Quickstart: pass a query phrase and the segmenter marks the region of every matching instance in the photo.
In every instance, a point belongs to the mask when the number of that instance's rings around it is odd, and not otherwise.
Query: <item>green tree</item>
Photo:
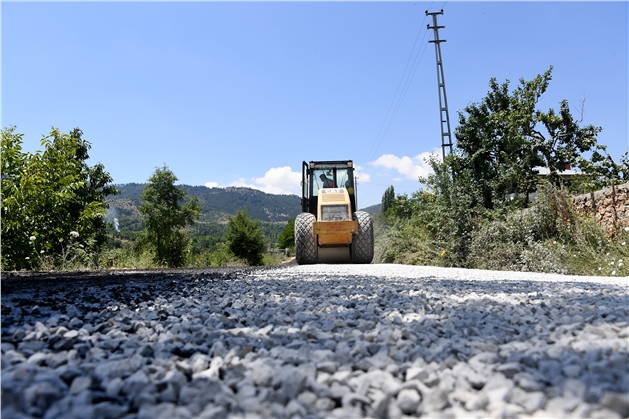
[[[266,246],[263,233],[260,227],[258,220],[254,220],[249,217],[245,208],[236,213],[232,218],[230,215],[226,235],[227,241],[229,248],[233,254],[247,261],[249,265],[256,266],[262,264],[264,251]]]
[[[419,181],[425,188],[409,197],[404,194],[396,197],[387,211],[388,230],[381,235],[380,255],[385,262],[428,264],[474,268],[491,266],[511,269],[529,267],[562,271],[556,261],[546,257],[554,249],[584,249],[574,252],[583,255],[596,248],[603,249],[611,246],[594,227],[581,223],[570,207],[567,195],[556,187],[562,180],[559,174],[569,164],[583,173],[577,177],[589,179],[592,184],[604,182],[613,184],[629,178],[629,154],[625,154],[617,165],[596,138],[601,128],[590,125],[582,127],[583,114],[578,121],[573,117],[566,101],[560,102],[559,113],[550,108],[546,113],[537,109],[538,101],[546,90],[551,77],[551,68],[528,83],[521,79],[518,87],[511,92],[508,81],[501,85],[492,78],[489,93],[480,103],[472,103],[459,114],[459,125],[456,129],[457,143],[452,153],[440,162],[435,156],[428,161],[434,172]],[[527,203],[526,194],[534,189],[540,193],[541,199],[529,212],[514,211]],[[540,182],[536,166],[551,168],[551,184]]]
[[[592,154],[589,160],[579,156],[579,166],[582,172],[586,174],[586,180],[583,186],[589,190],[595,190],[610,186],[614,184],[624,183],[629,181],[629,151],[624,153],[620,159],[620,163],[616,163],[607,151],[606,146],[602,145],[597,145],[597,149]]]
[[[290,249],[294,248],[294,228],[295,220],[296,219],[292,218],[288,220],[286,227],[283,230],[278,237],[278,244],[279,248],[284,249]]]
[[[574,169],[586,165],[582,154],[594,151],[599,147],[596,136],[603,129],[592,125],[581,127],[572,115],[567,100],[562,100],[558,113],[551,108],[546,113],[536,109],[538,101],[546,91],[551,78],[552,65],[547,71],[530,81],[520,80],[520,84],[510,93],[509,80],[499,85],[494,77],[489,81],[490,91],[480,103],[472,103],[459,113],[459,124],[455,131],[457,141],[454,159],[450,161],[453,167],[466,167],[473,174],[472,181],[482,189],[482,206],[490,209],[510,201],[509,194],[527,194],[536,188],[537,173],[534,167],[541,166],[550,168],[551,180],[556,184],[560,182],[559,172],[565,170],[567,164]]]
[[[185,202],[187,192],[174,184],[178,179],[166,165],[161,168],[157,168],[150,178],[141,196],[142,203],[138,208],[144,219],[146,228],[138,243],[139,248],[147,245],[155,251],[155,261],[159,264],[164,264],[170,267],[182,266],[185,262],[187,249],[191,243],[185,230],[186,226],[193,225],[200,215],[200,206],[195,195]]]
[[[7,270],[40,268],[44,259],[57,267],[65,265],[69,258],[76,256],[75,250],[85,257],[84,263],[93,263],[106,241],[106,223],[104,218],[108,205],[104,200],[108,196],[119,192],[111,183],[113,179],[100,163],[92,167],[88,166],[90,143],[82,139],[83,132],[77,127],[68,134],[62,134],[56,128],[40,142],[44,149],[33,154],[22,152],[23,134],[15,133],[15,126],[2,130],[2,209],[2,268]]]
[[[391,207],[395,199],[395,194],[393,185],[392,185],[386,189],[382,197],[381,206],[381,213],[385,215]]]

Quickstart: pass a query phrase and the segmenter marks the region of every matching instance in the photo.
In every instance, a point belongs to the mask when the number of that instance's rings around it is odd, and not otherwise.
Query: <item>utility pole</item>
[[[446,40],[440,40],[438,30],[441,28],[445,28],[445,26],[438,26],[437,21],[437,15],[443,14],[443,9],[439,12],[429,12],[426,10],[426,16],[431,15],[433,20],[433,25],[428,24],[426,28],[434,30],[434,39],[428,41],[435,44],[437,73],[439,96],[440,122],[442,141],[442,150],[444,161],[447,153],[452,153],[452,145],[449,116],[443,67],[440,45],[441,42],[446,42]]]
[[[357,210],[358,210],[357,194],[357,190],[358,182],[359,177],[356,176],[355,178],[354,187],[354,196],[355,204],[354,204]]]

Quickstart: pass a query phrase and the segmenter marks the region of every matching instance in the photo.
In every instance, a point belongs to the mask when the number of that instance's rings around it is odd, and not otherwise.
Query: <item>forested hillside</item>
[[[197,186],[181,185],[182,188],[188,192],[188,196],[197,196],[201,209],[201,222],[227,223],[227,215],[232,215],[241,209],[246,208],[250,217],[265,222],[276,223],[274,222],[284,223],[290,218],[294,218],[301,210],[300,198],[295,195],[275,195],[249,188],[239,187],[217,188],[208,188],[204,186]],[[116,185],[121,194],[109,197],[110,210],[118,219],[125,218],[140,219],[140,215],[136,208],[140,205],[140,196],[146,184],[131,183]]]
[[[287,221],[291,218],[295,218],[301,211],[300,197],[293,195],[273,195],[255,189],[239,187],[217,188],[208,188],[204,186],[180,185],[188,193],[188,197],[196,196],[201,207],[201,214],[199,220],[190,229],[193,251],[197,253],[210,249],[215,249],[216,245],[222,243],[229,218],[242,209],[246,209],[249,217],[259,221],[268,245],[274,246]],[[141,203],[140,197],[146,185],[137,183],[115,185],[121,194],[108,197],[109,208],[107,219],[118,231],[110,230],[119,239],[135,241],[139,233],[146,228],[138,207]],[[121,242],[115,241],[112,245],[121,247]]]

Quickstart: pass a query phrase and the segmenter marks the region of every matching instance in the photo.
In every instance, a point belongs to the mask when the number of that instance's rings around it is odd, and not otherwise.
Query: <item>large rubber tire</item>
[[[296,261],[299,265],[312,264],[317,263],[318,253],[317,239],[313,229],[313,224],[316,220],[316,218],[313,214],[307,213],[301,213],[296,217],[295,224],[295,249]]]
[[[353,214],[354,218],[358,223],[358,233],[354,235],[350,248],[351,262],[358,264],[368,264],[372,262],[374,253],[374,246],[373,223],[372,219],[369,213],[362,211],[358,211]]]

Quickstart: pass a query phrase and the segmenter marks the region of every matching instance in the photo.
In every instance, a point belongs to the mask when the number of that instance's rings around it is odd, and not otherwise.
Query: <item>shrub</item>
[[[398,220],[393,227],[387,227],[382,221],[378,221],[376,225],[380,224],[376,229],[376,243],[374,251],[375,260],[385,263],[396,263],[416,265],[440,265],[439,261],[438,252],[431,247],[430,240],[425,229],[418,225],[413,220]],[[382,216],[377,218],[382,220]]]
[[[254,220],[249,217],[246,208],[237,212],[235,216],[229,218],[228,226],[226,236],[229,250],[236,256],[245,260],[250,265],[255,266],[263,264],[263,256],[266,246],[263,233],[260,227],[258,220]]]
[[[1,258],[2,270],[36,269],[64,269],[79,264],[82,259],[87,266],[97,263],[97,257],[106,242],[106,224],[104,217],[108,205],[104,200],[108,196],[119,192],[110,184],[113,180],[101,164],[88,166],[90,143],[82,138],[83,132],[77,128],[64,135],[54,128],[50,134],[42,140],[43,152],[28,153],[22,152],[22,134],[15,133],[15,127],[2,130],[2,144],[1,151],[2,171],[1,194],[2,198],[1,215],[2,223]]]
[[[294,229],[295,219],[291,217],[288,221],[286,226],[280,234],[278,238],[278,248],[283,249],[294,249]]]
[[[454,218],[460,209],[445,208],[439,204],[439,199],[430,198],[428,193],[415,193],[404,205],[412,207],[414,212],[408,217],[378,217],[376,225],[376,256],[380,262],[467,267],[479,269],[529,271],[566,274],[597,275],[629,275],[626,263],[629,259],[629,228],[619,230],[612,239],[591,219],[577,214],[572,207],[570,196],[563,191],[547,184],[540,189],[541,199],[530,208],[519,210],[515,208],[509,211],[498,210],[478,212],[474,218],[474,210],[469,210],[468,218],[458,221]],[[456,232],[467,230],[469,235],[462,238]],[[456,229],[457,223],[461,223],[465,229]],[[467,241],[466,248],[462,248],[461,241]]]

